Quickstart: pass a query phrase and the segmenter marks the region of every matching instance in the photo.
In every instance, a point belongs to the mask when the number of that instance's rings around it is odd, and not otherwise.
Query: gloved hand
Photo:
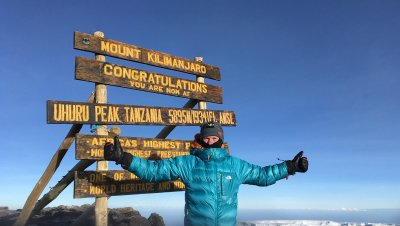
[[[107,142],[104,146],[104,158],[107,160],[116,162],[116,164],[121,164],[121,166],[125,169],[127,169],[131,163],[133,158],[131,154],[123,152],[123,150],[119,141],[119,137],[115,135],[114,140],[114,144]]]
[[[294,160],[289,160],[285,161],[285,162],[287,166],[287,170],[289,175],[293,175],[297,172],[301,172],[302,173],[307,172],[308,168],[308,162],[307,157],[303,157],[303,151],[301,151],[292,159]]]
[[[114,140],[114,144],[110,143],[112,142],[107,142],[104,146],[104,157],[105,159],[110,161],[114,161],[118,164],[122,163],[121,162],[122,156],[123,151],[119,141],[119,137],[115,135]]]

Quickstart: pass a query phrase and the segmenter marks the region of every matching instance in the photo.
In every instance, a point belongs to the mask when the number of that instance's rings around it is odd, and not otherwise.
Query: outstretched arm
[[[250,184],[260,186],[268,186],[273,184],[277,181],[284,178],[288,176],[287,168],[285,163],[282,163],[274,165],[262,167],[257,165],[251,164],[242,160],[241,161],[241,171],[240,169],[241,175],[242,183],[246,184]]]
[[[268,186],[273,184],[277,181],[286,177],[289,175],[293,175],[297,172],[305,173],[308,169],[308,161],[306,157],[303,157],[303,151],[301,151],[292,160],[288,160],[282,163],[269,166],[262,167],[248,163],[240,159],[240,168],[242,183],[247,184],[251,184],[261,186]]]
[[[179,157],[162,160],[158,160],[152,161],[133,156],[131,154],[123,152],[117,135],[114,139],[114,144],[110,143],[106,143],[104,147],[104,156],[106,160],[110,160],[114,161],[118,164],[121,164],[122,167],[127,170],[134,173],[142,179],[148,181],[154,182],[159,181],[163,181],[174,180],[180,178],[185,175],[183,165],[184,157]]]
[[[137,157],[133,157],[131,163],[126,169],[129,171],[134,173],[142,179],[153,182],[160,181],[164,181],[175,180],[182,177],[182,167],[178,167],[184,165],[178,163],[182,161],[182,157],[179,157],[161,160],[148,160]],[[130,155],[129,153],[126,154]]]

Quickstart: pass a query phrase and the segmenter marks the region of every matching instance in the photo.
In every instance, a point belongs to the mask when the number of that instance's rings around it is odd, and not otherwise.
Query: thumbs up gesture
[[[114,144],[107,142],[104,146],[104,158],[107,160],[115,161],[117,165],[118,164],[121,164],[122,159],[123,155],[123,151],[121,145],[119,141],[119,137],[115,135],[114,140]]]
[[[308,161],[307,157],[303,157],[303,151],[301,151],[291,160],[289,160],[285,161],[287,166],[287,170],[289,175],[293,175],[297,172],[301,172],[302,173],[307,172],[308,168]]]

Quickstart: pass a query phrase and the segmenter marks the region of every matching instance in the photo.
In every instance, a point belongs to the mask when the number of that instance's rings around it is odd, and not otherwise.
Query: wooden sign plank
[[[143,48],[113,40],[98,37],[88,34],[80,32],[74,32],[74,48],[77,49],[127,60],[155,66],[197,75],[217,80],[221,80],[220,71],[218,67],[188,59],[171,55],[166,53]]]
[[[152,160],[156,160],[175,157],[178,156],[189,155],[191,140],[181,140],[159,139],[150,138],[128,137],[119,137],[119,138],[123,151],[139,157]],[[107,141],[113,143],[113,137],[109,136],[92,135],[82,134],[77,134],[75,141],[76,159],[81,160],[104,160],[104,145]],[[228,144],[224,143],[224,147],[228,150]]]
[[[236,117],[234,111],[204,110],[157,107],[153,107],[126,105],[104,104],[98,104],[48,100],[47,103],[47,123],[52,124],[86,124],[109,125],[179,125],[190,126],[201,125],[206,122],[213,121],[219,123],[224,126],[236,126]]]
[[[209,84],[200,83],[175,77],[127,67],[89,59],[81,57],[76,57],[75,75],[75,79],[80,80],[110,85],[144,91],[182,97],[217,103],[222,104],[222,88],[218,86],[214,86]]]
[[[100,197],[124,195],[138,194],[155,193],[168,192],[183,191],[185,190],[185,186],[181,180],[159,182],[146,182],[141,180],[135,175],[125,170],[111,170],[102,172],[96,171],[75,171],[74,190],[74,198],[96,197]]]
[[[148,138],[128,137],[119,137],[120,142],[122,147],[124,151],[133,155],[144,158],[154,160],[174,157],[182,155],[189,155],[190,145],[191,141],[186,140],[177,140],[155,139]],[[90,159],[99,160],[104,159],[104,145],[107,141],[113,143],[113,137],[105,136],[76,134],[76,159]]]

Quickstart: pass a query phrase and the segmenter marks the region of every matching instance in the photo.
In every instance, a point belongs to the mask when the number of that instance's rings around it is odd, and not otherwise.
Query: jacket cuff
[[[127,169],[128,169],[132,162],[133,158],[133,157],[130,153],[126,153],[124,152],[121,159],[120,163],[121,163],[122,168]]]
[[[290,175],[294,175],[296,171],[295,172],[295,167],[292,161],[288,160],[289,161],[285,161],[287,169],[288,174]]]

